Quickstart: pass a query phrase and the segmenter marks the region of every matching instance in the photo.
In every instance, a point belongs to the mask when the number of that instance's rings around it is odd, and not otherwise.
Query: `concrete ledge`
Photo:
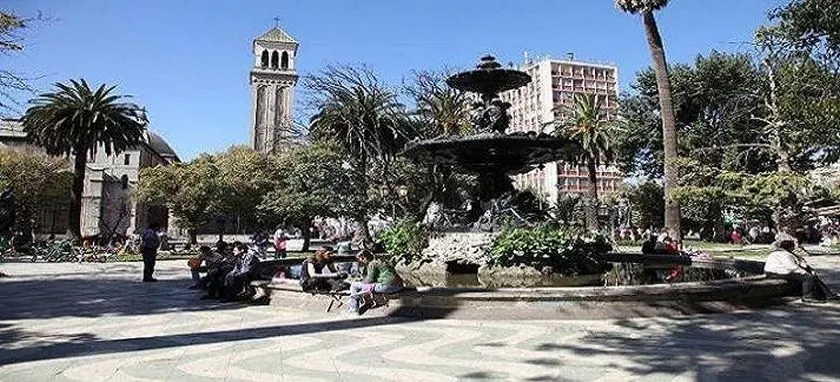
[[[366,314],[431,318],[514,319],[562,319],[613,318],[667,316],[730,311],[767,306],[784,302],[786,297],[797,295],[798,286],[779,279],[769,279],[763,276],[752,276],[746,278],[700,282],[622,287],[538,288],[465,289],[461,288],[420,288],[390,295],[386,306],[371,310]],[[310,310],[326,311],[327,304],[335,301],[331,295],[304,293],[297,284],[282,284],[270,283],[262,286],[271,299],[271,305]]]

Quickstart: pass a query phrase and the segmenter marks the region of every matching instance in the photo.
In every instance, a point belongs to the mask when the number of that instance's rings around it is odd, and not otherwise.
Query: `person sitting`
[[[328,246],[324,246],[302,262],[300,277],[300,283],[302,290],[312,292],[321,292],[338,291],[347,289],[347,283],[342,280],[348,275],[338,270],[332,260],[332,247]],[[326,269],[328,273],[323,272]]]
[[[236,260],[232,253],[228,252],[228,245],[223,241],[217,242],[213,257],[215,261],[212,264],[208,263],[207,273],[204,279],[204,284],[207,290],[207,294],[201,299],[216,298],[220,298],[223,294],[225,280],[225,276],[235,268]]]
[[[837,297],[813,272],[811,268],[804,259],[794,253],[796,245],[793,240],[783,240],[778,244],[778,248],[772,252],[768,257],[764,267],[764,271],[767,277],[784,279],[793,282],[801,284],[802,302],[822,303],[829,299],[833,299]]]
[[[655,249],[657,242],[657,237],[654,235],[650,235],[647,241],[645,241],[642,245],[641,252],[644,254],[655,254]]]
[[[224,287],[222,292],[222,298],[226,300],[232,300],[245,297],[246,291],[246,287],[255,275],[258,270],[258,266],[260,262],[257,251],[249,250],[248,246],[237,241],[233,246],[233,255],[235,260],[235,264],[233,269],[224,276]]]
[[[375,259],[372,253],[366,250],[360,250],[356,256],[357,260],[364,269],[364,278],[362,282],[354,282],[350,288],[350,297],[348,303],[349,311],[353,313],[357,313],[361,314],[372,302],[372,298],[366,300],[365,296],[372,297],[372,293],[387,294],[398,292],[404,288],[404,282],[392,265]]]
[[[201,246],[199,249],[199,255],[196,257],[191,257],[188,261],[188,266],[190,267],[191,277],[194,283],[189,289],[200,289],[204,287],[207,281],[207,277],[202,278],[200,273],[208,273],[211,268],[217,267],[224,259],[224,255],[218,252],[213,251],[209,246]]]

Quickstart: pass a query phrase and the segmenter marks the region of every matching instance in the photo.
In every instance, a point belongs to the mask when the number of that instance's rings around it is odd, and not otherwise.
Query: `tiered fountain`
[[[453,88],[479,94],[481,100],[473,103],[471,122],[476,134],[460,137],[445,137],[409,142],[403,154],[417,162],[440,165],[450,165],[460,170],[476,174],[478,186],[476,207],[481,209],[482,214],[462,212],[460,218],[456,220],[473,229],[464,232],[463,228],[449,230],[433,238],[422,255],[432,263],[423,265],[426,271],[414,268],[410,274],[423,277],[426,285],[431,278],[433,284],[440,284],[441,274],[450,275],[455,269],[474,274],[484,263],[483,252],[495,237],[494,233],[481,229],[476,221],[470,221],[470,217],[483,219],[482,225],[497,226],[496,222],[486,220],[499,220],[509,218],[501,211],[517,211],[524,216],[534,205],[526,206],[527,199],[514,189],[510,176],[530,171],[544,163],[567,159],[580,148],[577,144],[566,139],[532,131],[528,132],[506,133],[510,123],[508,108],[512,105],[500,99],[499,93],[523,87],[532,81],[526,72],[504,68],[491,56],[484,56],[476,69],[456,74],[447,79],[447,84]]]

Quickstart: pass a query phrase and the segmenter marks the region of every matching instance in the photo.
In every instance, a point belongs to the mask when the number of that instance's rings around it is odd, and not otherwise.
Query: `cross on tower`
[[[275,27],[279,28],[280,24],[279,26],[280,21],[280,17],[274,17],[273,19],[275,22]]]

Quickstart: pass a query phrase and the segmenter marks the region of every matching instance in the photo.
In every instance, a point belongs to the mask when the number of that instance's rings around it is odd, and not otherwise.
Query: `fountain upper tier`
[[[532,80],[529,75],[521,71],[509,69],[502,69],[500,64],[496,62],[494,57],[489,55],[481,58],[481,62],[476,66],[476,70],[469,71],[456,74],[447,79],[447,84],[453,88],[457,89],[481,94],[484,97],[491,97],[496,95],[501,92],[518,88],[528,84]]]

